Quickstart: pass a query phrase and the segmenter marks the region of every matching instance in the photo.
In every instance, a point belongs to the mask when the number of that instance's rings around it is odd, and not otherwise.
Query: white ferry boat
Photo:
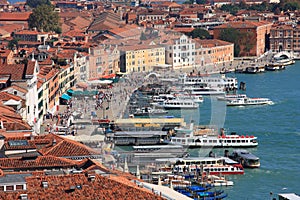
[[[250,147],[254,147],[258,146],[257,137],[253,136],[236,135],[235,133],[230,134],[232,135],[227,135],[222,131],[221,130],[221,135],[209,135],[205,134],[203,135],[199,134],[195,135],[194,133],[198,133],[197,130],[192,130],[188,133],[186,133],[182,136],[177,136],[171,137],[169,142],[170,144],[181,145],[185,146],[189,148],[207,147],[218,148],[230,147],[233,148]]]
[[[227,106],[240,106],[257,105],[270,105],[274,104],[270,99],[266,98],[251,98],[248,97],[244,98],[239,98],[228,100],[227,101]]]
[[[187,100],[176,99],[172,100],[167,100],[163,102],[158,104],[157,106],[159,107],[163,107],[165,109],[197,109],[199,106],[199,104],[194,102],[193,100]]]
[[[231,100],[239,98],[246,98],[247,97],[246,94],[234,94],[228,95],[227,93],[227,95],[219,97],[216,98],[219,100],[224,101]]]
[[[186,92],[191,95],[224,95],[225,93],[225,92],[224,88],[217,87],[215,88],[207,87],[206,85],[200,84],[201,85],[197,84],[199,85],[187,86],[183,88],[183,91]]]
[[[174,164],[172,169],[174,173],[183,173],[187,172],[191,173],[196,172],[201,172],[206,174],[207,175],[227,175],[244,174],[244,170],[242,166],[236,162],[232,161],[234,164],[230,165],[228,164],[224,164],[225,162],[225,158],[221,157],[216,158],[210,157],[189,157],[185,158],[178,158]]]
[[[190,85],[204,84],[209,88],[213,88],[213,89],[217,88],[221,88],[223,91],[227,89],[231,90],[238,89],[238,82],[236,78],[226,77],[225,74],[222,74],[222,76],[207,76],[191,75],[183,74],[179,76],[179,84],[187,86]]]
[[[180,100],[191,100],[196,103],[203,103],[204,99],[203,101],[203,96],[201,95],[192,95],[185,93],[180,93],[178,94],[174,94],[175,97]]]
[[[153,102],[157,103],[159,102],[163,102],[167,100],[172,100],[176,98],[173,94],[160,94],[152,97]]]

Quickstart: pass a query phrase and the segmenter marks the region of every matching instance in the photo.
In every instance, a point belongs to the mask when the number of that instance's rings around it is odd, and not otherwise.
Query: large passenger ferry
[[[191,129],[190,130],[190,131],[181,136],[175,136],[171,137],[169,143],[178,145],[182,145],[190,148],[205,147],[219,148],[228,147],[236,148],[243,147],[254,147],[258,146],[257,137],[253,136],[243,135],[238,135],[235,133],[231,133],[230,135],[226,135],[224,129],[221,129],[221,134],[219,135],[215,134],[217,133],[205,134],[196,134],[194,133],[199,133],[199,131]]]
[[[215,76],[209,76],[191,75],[183,74],[179,76],[179,84],[187,86],[189,85],[206,84],[207,87],[212,88],[220,88],[226,90],[226,89],[230,90],[234,90],[238,89],[238,82],[236,78],[233,78],[227,77],[223,74],[220,78],[220,76],[213,77]]]
[[[192,173],[199,172],[211,175],[229,175],[240,174],[244,174],[244,170],[241,164],[238,163],[232,160],[231,161],[232,164],[226,164],[226,160],[230,160],[230,159],[222,157],[212,158],[214,157],[189,157],[185,158],[177,158],[176,161],[172,159],[167,160],[174,163],[172,169],[174,173]],[[159,159],[157,160],[161,161],[163,160]]]
[[[156,105],[156,106],[161,107],[163,107],[165,109],[197,109],[199,106],[199,104],[194,102],[193,100],[181,99],[176,99],[172,100],[167,100],[163,102]]]

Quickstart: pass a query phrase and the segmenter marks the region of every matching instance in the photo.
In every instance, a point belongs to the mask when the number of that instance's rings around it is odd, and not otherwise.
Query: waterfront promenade
[[[80,119],[74,119],[75,121],[82,120],[90,121],[94,119],[108,119],[112,121],[123,117],[130,97],[135,90],[143,85],[151,82],[144,77],[149,73],[139,72],[134,72],[121,78],[119,82],[113,84],[113,87],[109,89],[98,89],[108,97],[101,100],[101,106],[96,106],[98,102],[96,97],[72,98],[72,106],[62,105],[59,110],[54,116],[60,115],[64,118],[59,120],[55,118],[46,119],[42,128],[41,133],[50,132],[55,132],[55,127],[60,126],[68,126],[68,118],[75,112],[81,112],[82,114]],[[272,55],[273,54],[267,53],[259,58],[253,59],[239,59],[223,64],[218,64],[202,67],[186,67],[170,71],[158,72],[162,77],[169,78],[173,77],[174,78],[182,72],[189,73],[191,72],[196,73],[200,72],[202,74],[218,74],[225,71],[233,71],[236,69],[243,69],[254,64],[263,66],[267,64],[271,61]],[[91,131],[97,126],[93,127],[89,130],[77,130],[76,133]],[[90,86],[86,90],[93,90]]]

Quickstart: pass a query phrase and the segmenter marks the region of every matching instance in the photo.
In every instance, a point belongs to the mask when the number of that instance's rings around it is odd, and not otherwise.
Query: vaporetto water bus
[[[175,99],[173,100],[167,100],[163,102],[156,105],[158,107],[163,107],[165,109],[197,109],[199,106],[199,104],[194,102],[193,100],[183,99]]]
[[[228,100],[227,101],[227,106],[241,106],[258,105],[270,105],[274,104],[270,99],[266,98],[252,98],[247,97],[243,98],[239,98]]]
[[[257,137],[253,136],[243,135],[238,135],[235,133],[231,133],[230,135],[226,135],[222,128],[221,133],[220,135],[213,134],[215,135],[205,135],[207,134],[201,135],[194,135],[194,133],[198,131],[193,129],[181,136],[176,136],[170,137],[169,143],[172,144],[181,145],[190,148],[206,147],[217,148],[229,147],[234,148],[247,147],[249,148],[258,146]]]
[[[190,85],[205,84],[207,87],[212,88],[220,88],[223,90],[229,89],[230,90],[238,89],[238,82],[236,78],[226,77],[224,73],[220,76],[206,76],[196,75],[190,74],[192,75],[183,74],[179,76],[179,84],[182,85],[186,86]]]
[[[244,174],[244,170],[241,164],[229,159],[230,158],[218,157],[217,158],[211,157],[189,157],[185,158],[171,158],[164,161],[167,162],[171,163],[173,173],[184,173],[188,172],[190,173],[199,172],[211,175],[225,175]],[[157,161],[162,162],[165,160],[163,159],[156,159]],[[233,164],[226,164],[227,160],[231,160],[229,162]]]

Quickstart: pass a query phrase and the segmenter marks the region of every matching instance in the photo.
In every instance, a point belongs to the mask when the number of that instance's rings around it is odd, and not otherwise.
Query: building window
[[[9,185],[11,186],[6,186],[6,191],[13,191],[14,187],[15,186]]]
[[[23,185],[16,185],[16,190],[23,190]]]

